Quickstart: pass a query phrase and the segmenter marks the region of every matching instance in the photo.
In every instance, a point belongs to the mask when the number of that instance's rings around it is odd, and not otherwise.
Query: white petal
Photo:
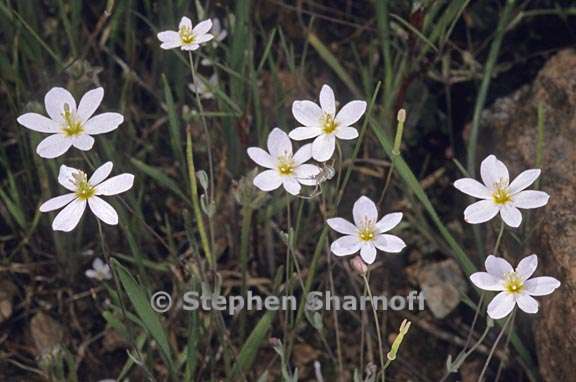
[[[104,89],[102,87],[86,92],[81,99],[78,107],[77,114],[81,121],[85,121],[89,119],[100,105],[102,101],[104,93]]]
[[[319,127],[297,127],[290,132],[289,135],[290,138],[297,141],[309,139],[314,138],[322,134],[322,129]]]
[[[521,310],[527,313],[533,314],[537,313],[539,308],[539,304],[536,299],[535,299],[528,294],[526,293],[522,293],[516,297],[516,302]]]
[[[519,227],[522,221],[522,216],[519,210],[511,204],[505,204],[500,210],[500,215],[503,220],[507,225],[513,227]]]
[[[96,186],[104,180],[109,176],[111,172],[113,167],[113,163],[110,161],[108,161],[96,169],[93,173],[89,180],[89,182],[92,186]]]
[[[200,45],[193,43],[195,44],[183,44],[181,47],[182,50],[190,51],[194,51],[198,49],[200,46]]]
[[[541,296],[550,294],[561,285],[560,281],[552,277],[546,276],[536,277],[528,280],[524,282],[524,286],[526,293],[535,296]]]
[[[301,190],[301,186],[299,182],[293,177],[289,177],[287,176],[282,178],[282,181],[284,189],[289,193],[293,195],[297,195],[299,194]]]
[[[124,173],[113,177],[106,180],[101,183],[95,187],[96,191],[96,195],[115,195],[126,191],[130,189],[133,185],[134,179],[134,175],[128,173]]]
[[[60,231],[69,232],[73,230],[77,225],[86,207],[86,200],[76,199],[69,204],[61,211],[57,215],[54,220],[52,224],[52,229],[56,231]]]
[[[282,130],[278,128],[274,128],[268,136],[267,143],[268,150],[274,160],[279,156],[292,156],[292,144],[287,134]]]
[[[99,257],[95,258],[92,264],[93,269],[101,271],[102,270],[106,267],[106,265]]]
[[[60,131],[59,124],[52,120],[42,115],[35,113],[27,113],[18,117],[17,122],[27,128],[34,131],[45,133],[56,133]]]
[[[313,186],[317,184],[316,177],[321,171],[321,170],[318,166],[310,164],[303,164],[296,168],[294,174],[298,182],[305,185]]]
[[[160,48],[167,50],[180,47],[182,46],[182,43],[180,39],[176,40],[163,42],[160,46]]]
[[[530,278],[535,271],[538,265],[538,259],[537,255],[533,254],[526,257],[521,260],[516,268],[516,274],[524,281]]]
[[[64,105],[67,104],[71,113],[76,113],[76,103],[73,97],[69,91],[63,88],[59,87],[53,87],[45,96],[45,106],[47,113],[51,119],[57,122],[63,122]]]
[[[83,151],[86,151],[90,150],[93,146],[95,141],[94,138],[89,135],[85,134],[75,137],[71,138],[73,146]]]
[[[312,145],[312,149],[313,157],[316,161],[323,162],[329,160],[332,156],[335,150],[335,146],[336,140],[333,135],[320,135],[313,141]]]
[[[302,101],[297,101],[293,102],[292,107],[292,112],[296,120],[304,126],[317,127],[321,127],[321,119],[323,115],[322,109],[315,103],[311,101],[306,100]]]
[[[81,171],[80,170],[70,167],[61,164],[59,171],[58,180],[59,184],[69,190],[75,192],[77,187],[74,185],[74,180],[73,175]]]
[[[257,164],[261,166],[267,168],[271,168],[275,168],[274,161],[268,152],[258,147],[251,147],[247,149],[248,156]]]
[[[547,193],[540,191],[526,190],[528,191],[522,191],[512,196],[513,204],[516,208],[528,209],[538,208],[547,204],[549,200],[549,196]]]
[[[509,186],[509,191],[514,194],[525,189],[535,182],[541,173],[541,169],[530,169],[522,172],[513,180]]]
[[[335,121],[338,125],[343,127],[352,125],[360,119],[364,113],[366,109],[367,105],[365,101],[360,101],[356,100],[348,103],[342,107],[336,116]]]
[[[506,292],[499,292],[489,304],[487,310],[489,316],[493,319],[500,319],[507,316],[513,309],[515,305],[515,300],[513,295]]]
[[[322,111],[331,115],[334,116],[336,112],[336,108],[335,99],[334,93],[331,87],[327,85],[323,85],[320,94],[319,98],[320,104]]]
[[[394,212],[396,213],[390,213],[383,216],[376,224],[376,228],[377,228],[379,233],[383,233],[388,231],[390,230],[399,224],[403,216],[403,214],[399,212]]]
[[[98,274],[95,270],[91,269],[89,269],[85,271],[85,275],[90,278],[94,278],[96,279],[98,278]]]
[[[356,128],[350,127],[340,127],[335,130],[334,134],[338,139],[347,140],[351,140],[356,138],[360,135],[359,134]]]
[[[94,196],[88,199],[88,203],[91,210],[97,217],[105,223],[110,225],[114,225],[118,224],[118,216],[116,212],[112,206],[107,202],[96,196]]]
[[[375,243],[376,247],[382,251],[390,253],[400,253],[406,246],[405,242],[400,238],[394,235],[385,234],[381,234],[376,236],[374,243]]]
[[[192,23],[190,19],[188,17],[184,16],[185,17],[182,17],[180,22],[179,25],[179,30],[183,28],[187,28],[191,30],[192,28]]]
[[[278,188],[282,184],[282,180],[279,174],[274,170],[266,170],[256,176],[253,181],[254,185],[261,190],[266,192],[274,190]]]
[[[375,260],[377,251],[376,252],[376,247],[371,243],[364,243],[361,247],[360,251],[360,255],[363,261],[368,264],[372,264]]]
[[[331,250],[335,255],[340,256],[345,256],[353,254],[359,251],[361,247],[361,244],[357,236],[344,236],[334,241],[331,245]]]
[[[496,184],[499,183],[503,186],[508,186],[509,180],[509,174],[507,169],[503,162],[499,161],[494,155],[490,155],[482,161],[481,166],[481,177],[485,185],[490,189],[494,189]]]
[[[365,196],[361,196],[353,205],[353,216],[354,222],[357,227],[360,227],[367,223],[375,224],[378,218],[378,212],[377,208],[375,204],[372,200]]]
[[[169,42],[176,42],[180,43],[180,36],[178,32],[174,31],[164,31],[157,34],[158,39],[164,43]]]
[[[105,133],[115,130],[124,120],[122,114],[111,112],[99,114],[89,119],[84,125],[85,130],[87,134],[93,135]]]
[[[212,40],[215,37],[211,34],[207,33],[196,37],[194,41],[195,44],[202,44]]]
[[[76,198],[76,196],[74,193],[65,194],[57,197],[52,198],[43,203],[38,209],[42,212],[47,212],[62,208]]]
[[[208,32],[212,27],[212,21],[209,19],[203,21],[198,23],[192,30],[193,34],[197,36],[202,35]]]
[[[490,190],[485,186],[479,182],[474,179],[470,178],[462,178],[454,182],[454,187],[460,191],[466,194],[477,198],[484,199],[490,199],[492,195]]]
[[[498,279],[503,279],[507,273],[513,272],[514,270],[510,263],[503,258],[494,256],[489,254],[485,261],[485,267],[488,273]]]
[[[358,228],[350,222],[342,218],[337,217],[335,218],[331,218],[326,221],[329,226],[334,230],[340,233],[348,235],[356,235],[358,232]]]
[[[309,161],[312,156],[312,144],[307,144],[303,146],[298,150],[297,150],[293,157],[294,162],[297,166],[303,164],[303,163]]]
[[[477,287],[484,290],[493,291],[500,291],[504,290],[502,279],[496,277],[486,272],[477,272],[470,275],[470,279],[473,284]]]
[[[464,217],[465,221],[471,224],[476,224],[483,223],[493,218],[499,212],[499,208],[490,200],[481,200],[470,205],[465,209],[464,213]]]
[[[50,159],[55,158],[67,152],[72,144],[72,139],[67,138],[62,134],[55,134],[46,138],[40,142],[36,149],[37,154],[43,158]]]

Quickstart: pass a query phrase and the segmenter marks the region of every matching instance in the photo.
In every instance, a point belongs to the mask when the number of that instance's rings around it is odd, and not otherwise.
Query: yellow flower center
[[[281,157],[283,158],[279,158],[277,168],[279,173],[284,176],[288,176],[293,174],[295,169],[294,167],[294,163],[292,159],[287,157]]]
[[[507,189],[508,188],[503,188],[499,187],[493,192],[492,197],[495,204],[503,205],[511,201],[512,198],[511,195]]]
[[[81,122],[77,120],[71,111],[69,106],[66,102],[64,105],[64,111],[62,114],[64,121],[64,126],[62,130],[65,136],[70,137],[77,136],[84,132],[84,129]]]
[[[73,174],[74,182],[76,189],[75,193],[78,198],[82,200],[87,200],[93,196],[94,196],[96,191],[94,186],[89,183],[87,179],[87,175],[84,172],[80,171]]]
[[[195,41],[195,37],[192,31],[189,27],[183,26],[184,27],[180,28],[179,33],[182,43],[187,44],[191,44]]]
[[[335,131],[337,127],[337,125],[335,121],[333,116],[327,113],[325,113],[323,117],[323,124],[322,128],[324,133],[329,134]]]
[[[359,233],[360,240],[365,241],[371,241],[375,238],[374,231],[371,227],[367,227],[360,230]]]
[[[504,289],[508,292],[514,294],[520,293],[523,289],[524,288],[524,284],[522,280],[515,272],[510,272],[505,278],[504,285]]]

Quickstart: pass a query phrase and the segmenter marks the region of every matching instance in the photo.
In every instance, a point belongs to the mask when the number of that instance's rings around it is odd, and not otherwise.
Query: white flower
[[[403,214],[398,212],[386,214],[382,219],[378,220],[378,211],[374,202],[366,196],[362,196],[354,203],[353,210],[353,214],[354,224],[342,218],[332,218],[327,220],[327,224],[334,230],[338,232],[347,235],[338,239],[331,244],[331,251],[338,256],[345,256],[354,254],[359,251],[362,260],[368,264],[372,264],[375,260],[377,249],[385,252],[394,253],[399,253],[406,246],[403,240],[396,236],[385,233],[399,224],[402,218]]]
[[[269,169],[259,174],[255,177],[253,182],[256,187],[263,191],[271,191],[277,189],[282,185],[286,191],[293,195],[298,195],[301,189],[301,184],[312,186],[316,184],[315,178],[321,171],[317,165],[303,163],[310,159],[312,155],[310,144],[304,145],[293,155],[292,143],[287,134],[279,128],[274,128],[270,133],[267,140],[267,147],[269,152],[257,147],[251,147],[247,149],[248,154],[252,160],[259,165]]]
[[[215,72],[208,80],[206,84],[203,80],[195,79],[194,83],[190,83],[188,86],[191,91],[195,93],[198,93],[201,98],[206,99],[211,99],[215,97],[213,91],[218,85],[218,77]]]
[[[125,119],[120,113],[108,112],[92,116],[103,100],[104,91],[101,87],[87,92],[83,95],[78,106],[73,96],[65,88],[53,87],[45,96],[45,107],[49,118],[37,113],[27,113],[18,117],[17,121],[26,128],[51,135],[40,142],[36,150],[39,155],[44,158],[55,158],[65,153],[72,146],[84,151],[90,150],[94,143],[93,135],[106,133],[116,129]]]
[[[85,275],[90,278],[92,278],[100,281],[112,279],[111,269],[109,265],[103,262],[99,257],[93,260],[92,269],[85,270]]]
[[[519,208],[530,209],[541,207],[547,204],[550,195],[542,191],[524,190],[532,184],[541,173],[541,169],[532,169],[521,172],[510,184],[508,170],[506,166],[493,155],[490,155],[481,162],[481,177],[484,185],[471,178],[463,178],[456,181],[453,185],[460,191],[477,198],[484,199],[468,206],[464,211],[465,221],[472,224],[482,223],[491,219],[499,213],[504,222],[511,227],[517,227],[521,224],[522,218]]]
[[[213,34],[207,33],[212,27],[212,21],[208,19],[198,23],[193,29],[191,20],[187,17],[182,17],[180,22],[178,31],[164,31],[157,34],[158,39],[163,43],[159,46],[163,49],[171,49],[180,47],[183,50],[193,51],[199,48],[201,44],[208,42],[214,38]]]
[[[217,43],[222,41],[226,38],[228,34],[227,30],[222,27],[222,24],[218,18],[214,18],[213,21],[213,26],[211,31],[214,36],[213,45],[217,45]]]
[[[359,134],[357,130],[351,126],[359,120],[365,112],[367,104],[363,101],[358,100],[352,101],[343,106],[337,114],[336,111],[336,103],[333,90],[327,85],[323,85],[320,94],[320,105],[308,100],[299,101],[295,101],[292,106],[292,111],[295,119],[303,125],[291,131],[289,135],[292,139],[299,141],[314,138],[312,149],[314,159],[320,162],[328,161],[332,156],[335,150],[336,138],[343,140],[351,140],[357,138]]]
[[[485,265],[487,272],[478,272],[471,275],[470,280],[480,289],[491,291],[500,291],[489,304],[487,310],[489,316],[493,319],[500,319],[508,315],[513,309],[516,303],[521,310],[527,313],[537,313],[539,308],[539,303],[531,296],[541,296],[551,294],[554,290],[560,286],[560,282],[555,278],[546,276],[540,277],[530,278],[537,268],[538,262],[537,255],[533,254],[521,260],[515,270],[505,259],[491,255],[486,258]]]
[[[115,195],[129,190],[133,186],[134,175],[126,173],[107,179],[112,170],[113,162],[107,162],[95,170],[90,178],[82,171],[62,165],[59,173],[58,180],[61,185],[72,192],[48,200],[40,206],[40,212],[48,212],[65,207],[55,218],[52,224],[53,230],[68,232],[76,227],[88,203],[91,210],[99,219],[108,224],[113,225],[118,224],[118,216],[113,207],[99,196]]]

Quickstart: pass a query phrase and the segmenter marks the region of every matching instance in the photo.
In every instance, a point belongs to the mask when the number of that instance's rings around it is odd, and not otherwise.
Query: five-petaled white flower
[[[453,185],[459,190],[474,197],[484,199],[468,206],[464,211],[465,221],[472,224],[482,223],[491,219],[499,213],[504,222],[511,227],[517,227],[521,224],[522,216],[519,209],[531,209],[541,207],[547,204],[549,197],[547,193],[541,191],[525,190],[539,177],[541,169],[531,169],[521,172],[510,184],[508,170],[504,163],[499,160],[494,155],[490,155],[481,162],[481,175],[484,185],[472,178],[463,178],[456,181]]]
[[[92,265],[92,269],[85,270],[85,274],[87,277],[95,279],[99,281],[108,280],[112,279],[111,269],[109,265],[105,263],[99,258],[95,258]]]
[[[560,286],[560,282],[555,278],[546,276],[540,277],[530,278],[537,268],[538,262],[537,255],[533,254],[521,260],[515,270],[505,259],[491,255],[486,258],[485,265],[487,272],[477,272],[471,275],[470,279],[474,285],[481,289],[491,291],[500,291],[489,304],[487,310],[489,316],[493,319],[500,319],[508,315],[516,305],[522,310],[527,313],[537,313],[539,308],[539,303],[531,296],[541,296],[551,294],[554,290]]]
[[[352,125],[360,119],[366,110],[366,102],[358,100],[352,101],[343,106],[337,114],[336,111],[336,103],[333,90],[327,85],[323,85],[319,96],[320,105],[308,100],[294,101],[292,108],[293,115],[297,121],[303,125],[291,131],[289,137],[295,140],[303,140],[315,138],[312,145],[313,158],[320,162],[328,161],[332,156],[335,150],[336,138],[344,140],[350,140],[358,137],[358,132]]]
[[[270,133],[267,140],[267,147],[269,152],[257,147],[251,147],[247,149],[248,154],[252,160],[259,165],[269,169],[259,174],[255,177],[253,182],[256,187],[263,191],[271,191],[277,189],[282,185],[286,191],[293,195],[298,195],[301,189],[301,185],[313,186],[317,184],[315,178],[321,170],[318,166],[311,164],[304,164],[312,157],[311,145],[309,144],[303,146],[293,155],[292,143],[287,134],[279,128],[274,128]]]
[[[377,249],[385,252],[394,253],[399,253],[406,246],[403,240],[396,236],[385,233],[399,224],[402,218],[403,214],[398,212],[386,214],[382,219],[378,220],[378,211],[374,202],[366,196],[362,196],[354,203],[353,210],[353,216],[354,224],[342,218],[332,218],[327,220],[327,224],[334,230],[338,232],[347,235],[338,239],[331,244],[331,251],[338,256],[345,256],[354,254],[359,251],[362,260],[368,264],[372,264],[375,261]]]
[[[183,50],[193,51],[199,48],[201,44],[208,42],[214,38],[213,34],[208,33],[212,27],[212,22],[210,19],[199,22],[193,29],[191,20],[187,17],[182,17],[180,22],[178,31],[164,31],[157,34],[158,39],[163,43],[159,46],[163,49],[171,49],[180,47]]]
[[[61,185],[72,192],[48,200],[40,206],[40,212],[48,212],[65,207],[55,218],[52,224],[53,230],[68,232],[76,227],[88,203],[92,212],[101,220],[110,225],[118,225],[118,216],[113,207],[99,196],[115,195],[129,190],[133,186],[134,175],[126,173],[107,179],[113,168],[113,162],[107,162],[96,169],[90,178],[82,171],[62,165],[59,173],[58,180]]]
[[[84,151],[90,150],[94,143],[93,135],[106,133],[116,129],[124,120],[123,116],[118,113],[108,112],[92,116],[103,100],[104,91],[101,87],[87,92],[82,97],[77,108],[75,99],[66,89],[59,87],[53,87],[45,96],[45,107],[49,118],[37,113],[27,113],[18,117],[17,122],[27,128],[39,132],[53,134],[40,142],[36,150],[39,155],[44,158],[55,158],[65,153],[72,146]]]

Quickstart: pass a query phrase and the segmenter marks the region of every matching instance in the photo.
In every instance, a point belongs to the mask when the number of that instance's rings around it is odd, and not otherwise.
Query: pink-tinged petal
[[[513,195],[525,189],[534,183],[541,173],[541,169],[530,169],[522,172],[513,180],[509,186],[509,190]]]
[[[38,155],[43,158],[50,159],[58,157],[67,152],[72,144],[72,139],[68,138],[62,134],[55,134],[46,138],[40,142],[36,149]]]
[[[270,154],[264,150],[258,147],[251,147],[246,150],[249,156],[254,162],[260,166],[271,169],[275,167],[274,161]]]
[[[356,128],[350,127],[340,127],[335,130],[334,134],[338,139],[345,140],[351,140],[356,139],[359,135],[359,134]]]
[[[298,150],[297,150],[293,157],[294,162],[297,166],[303,164],[303,163],[309,161],[312,156],[312,144],[307,144],[303,146]]]
[[[293,177],[283,177],[282,179],[282,183],[285,190],[289,193],[293,195],[297,195],[299,194],[301,190],[301,186],[299,182]]]
[[[27,113],[18,117],[17,122],[23,126],[31,130],[44,133],[56,133],[61,130],[59,124],[52,120],[42,115],[35,113]]]
[[[485,186],[479,182],[474,179],[470,178],[463,178],[454,182],[454,187],[460,191],[466,194],[477,198],[484,199],[491,199],[492,195],[491,191]]]
[[[38,209],[42,212],[47,212],[59,209],[67,205],[76,198],[76,193],[70,193],[66,194],[56,197],[52,198],[43,203]]]
[[[403,214],[399,212],[391,213],[385,215],[376,223],[376,227],[379,233],[383,233],[388,231],[392,229],[397,226],[400,222],[403,216]]]
[[[365,101],[352,101],[343,106],[337,114],[335,120],[338,126],[346,127],[350,126],[357,122],[362,116],[366,110],[367,105]]]
[[[134,178],[133,174],[124,173],[113,177],[106,180],[101,183],[95,187],[96,195],[102,195],[106,196],[119,194],[124,192],[128,190],[133,186]]]
[[[65,109],[65,105],[67,104],[70,112],[75,114],[76,110],[76,103],[73,97],[69,91],[63,88],[59,87],[53,87],[45,96],[45,106],[47,113],[50,117],[54,121],[59,123],[64,122],[63,115]]]
[[[536,191],[529,190],[525,191],[522,191],[512,196],[513,204],[516,208],[528,209],[538,208],[547,204],[550,196],[546,193],[541,191]]]
[[[515,305],[515,299],[513,295],[506,292],[499,292],[489,304],[487,310],[489,316],[493,319],[500,319],[505,317],[512,312]]]
[[[108,161],[96,169],[92,175],[89,180],[89,183],[93,186],[95,186],[99,184],[107,178],[110,174],[113,168],[113,162],[109,161]]]
[[[212,28],[212,21],[209,19],[203,21],[198,23],[193,29],[192,31],[195,36],[197,36],[205,34]]]
[[[77,187],[74,185],[74,179],[73,175],[80,172],[80,170],[70,167],[61,164],[59,171],[58,180],[59,184],[69,190],[75,192]]]
[[[358,229],[355,225],[348,221],[342,218],[337,217],[335,218],[331,218],[326,221],[329,226],[334,230],[340,233],[348,235],[355,235],[358,233]]]
[[[505,276],[507,274],[514,271],[514,270],[510,263],[503,258],[494,256],[489,254],[485,261],[485,267],[488,273],[498,279],[503,279]]]
[[[560,281],[552,277],[546,276],[536,277],[528,280],[524,282],[525,292],[533,296],[541,296],[550,294],[561,285]]]
[[[481,200],[470,205],[465,209],[464,213],[464,217],[465,221],[471,224],[476,224],[483,223],[491,219],[499,213],[499,207],[494,204],[491,200]]]
[[[389,253],[400,253],[406,246],[405,242],[400,238],[394,235],[385,234],[377,235],[374,241],[375,246],[380,250]]]
[[[316,176],[322,171],[318,166],[310,164],[302,164],[295,169],[294,175],[299,183],[310,186],[315,186],[317,183]]]
[[[311,101],[305,100],[303,101],[294,101],[292,105],[292,112],[295,119],[300,123],[305,126],[314,127],[321,127],[321,120],[323,116],[323,112],[321,108],[315,103]]]
[[[195,44],[202,44],[210,41],[215,37],[211,34],[207,33],[196,37],[194,41]]]
[[[322,134],[322,129],[319,127],[299,127],[294,129],[289,133],[289,137],[294,140],[298,141],[303,140],[314,138]]]
[[[535,271],[538,265],[538,259],[537,255],[533,254],[526,257],[521,260],[516,268],[516,274],[524,281],[530,278]]]
[[[106,133],[117,129],[120,124],[123,123],[124,119],[123,115],[118,113],[112,112],[105,113],[99,114],[89,119],[84,125],[85,130],[87,134],[94,135]]]
[[[375,204],[372,200],[365,196],[361,196],[353,205],[353,215],[354,223],[357,227],[361,227],[367,223],[376,224],[378,217],[378,212],[377,208]]]
[[[175,31],[164,31],[157,34],[157,38],[162,42],[164,43],[171,42],[176,42],[180,43],[181,39],[179,33]]]
[[[361,244],[357,236],[344,236],[332,242],[331,247],[331,251],[337,256],[344,256],[351,255],[359,251],[361,247]]]
[[[511,204],[505,204],[500,210],[500,215],[503,220],[508,226],[513,227],[519,227],[522,221],[522,216],[520,211],[515,207]]]
[[[334,116],[336,112],[336,103],[334,93],[331,87],[327,85],[323,85],[320,94],[319,98],[320,104],[322,111],[331,115]]]
[[[77,115],[82,122],[88,120],[94,113],[101,103],[104,95],[104,89],[101,87],[94,89],[87,92],[82,97],[78,106]]]
[[[180,22],[179,25],[179,30],[183,28],[187,28],[191,30],[192,30],[192,23],[191,19],[185,16],[183,17],[182,17]]]
[[[268,135],[267,144],[268,150],[272,157],[275,159],[280,156],[285,156],[287,157],[292,156],[292,144],[287,134],[282,130],[278,128],[274,128]]]
[[[539,304],[538,301],[526,293],[523,293],[516,296],[516,302],[519,308],[526,313],[533,314],[537,313],[539,308]]]
[[[368,264],[373,264],[375,260],[377,252],[376,247],[371,243],[367,242],[363,244],[362,245],[360,251],[360,255],[363,261]]]
[[[491,190],[495,189],[497,184],[498,184],[504,187],[509,185],[509,174],[506,166],[493,155],[490,155],[482,161],[481,166],[481,177],[485,185]]]
[[[83,214],[87,204],[85,200],[75,199],[57,214],[52,224],[52,229],[55,231],[59,231],[70,232],[76,227],[80,220]]]
[[[495,277],[489,273],[485,272],[477,272],[470,275],[470,279],[473,284],[477,287],[484,290],[491,291],[500,291],[504,290],[502,279]]]
[[[312,151],[313,157],[316,161],[320,162],[324,162],[329,160],[332,156],[335,150],[336,138],[332,135],[320,135],[313,141],[312,146]]]
[[[276,189],[282,185],[282,180],[279,174],[274,170],[266,170],[259,174],[254,178],[253,183],[256,187],[263,191],[268,192]]]
[[[88,203],[91,210],[97,217],[105,223],[111,225],[118,225],[118,216],[115,210],[109,203],[98,197],[95,196],[88,199]]]
[[[177,48],[182,46],[182,43],[180,39],[176,40],[163,42],[160,46],[160,48],[167,50]]]
[[[80,150],[85,151],[86,151],[90,150],[93,146],[95,142],[94,138],[89,135],[85,134],[75,137],[71,138],[72,140],[72,145]]]

